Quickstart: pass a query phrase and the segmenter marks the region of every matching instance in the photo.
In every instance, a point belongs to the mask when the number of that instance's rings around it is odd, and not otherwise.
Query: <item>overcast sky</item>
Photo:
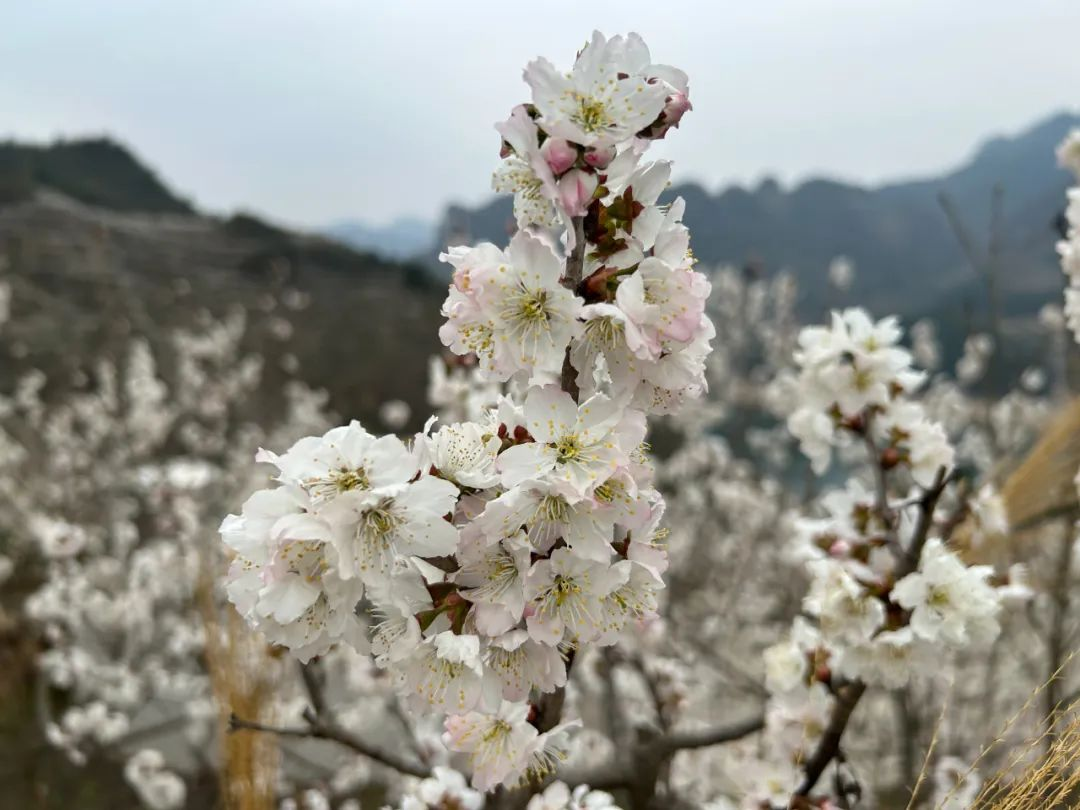
[[[752,183],[769,173],[788,183],[816,174],[867,182],[938,172],[959,162],[988,134],[1015,132],[1052,111],[1080,106],[1080,2],[1069,0],[765,0],[754,2],[519,0],[186,0],[170,3],[147,0],[0,0],[4,18],[0,39],[0,135],[36,139],[109,132],[131,145],[175,187],[209,210],[251,209],[284,221],[313,227],[347,217],[382,223],[402,215],[435,216],[449,200],[474,202],[485,198],[499,143],[491,124],[528,96],[520,70],[537,53],[566,66],[594,27],[611,34],[636,29],[650,45],[655,59],[687,70],[695,109],[658,152],[676,160],[676,178],[697,178],[713,189],[733,181]]]

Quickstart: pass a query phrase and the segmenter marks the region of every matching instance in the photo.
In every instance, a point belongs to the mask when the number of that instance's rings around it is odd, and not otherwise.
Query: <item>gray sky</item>
[[[676,178],[697,178],[711,188],[773,174],[788,183],[816,174],[868,182],[936,172],[954,165],[988,134],[1013,132],[1053,111],[1080,106],[1080,2],[1065,0],[765,0],[754,2],[520,0],[183,0],[0,0],[4,18],[0,39],[0,135],[39,139],[107,131],[132,145],[167,181],[211,211],[248,207],[280,220],[311,226],[354,217],[381,224],[405,213],[433,218],[449,200],[473,202],[486,198],[499,143],[491,124],[528,96],[520,71],[538,53],[565,67],[594,27],[611,34],[636,29],[651,46],[654,59],[688,70],[695,109],[656,153],[676,160]]]

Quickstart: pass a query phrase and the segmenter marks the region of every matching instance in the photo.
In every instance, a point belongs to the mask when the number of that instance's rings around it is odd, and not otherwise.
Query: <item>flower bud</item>
[[[558,190],[560,201],[568,216],[573,217],[584,216],[598,185],[598,180],[595,174],[591,174],[579,169],[573,169],[565,174],[558,182]]]
[[[616,155],[616,149],[613,145],[604,147],[591,147],[586,150],[584,157],[585,163],[594,168],[601,170],[607,167]]]
[[[851,550],[851,546],[848,541],[841,539],[837,539],[829,548],[829,554],[833,557],[839,558],[847,556]]]
[[[880,465],[883,470],[889,470],[897,466],[902,460],[900,452],[894,447],[888,447],[881,454]]]
[[[540,150],[542,155],[553,173],[557,176],[563,174],[573,167],[578,157],[578,150],[563,138],[547,138]]]
[[[676,91],[668,98],[663,111],[664,124],[670,127],[677,127],[683,116],[686,112],[691,110],[692,106],[686,94]]]

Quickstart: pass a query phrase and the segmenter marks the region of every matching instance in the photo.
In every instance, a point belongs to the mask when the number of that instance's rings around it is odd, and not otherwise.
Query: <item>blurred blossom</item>
[[[403,428],[407,424],[411,414],[411,409],[408,403],[397,399],[384,402],[379,409],[379,417],[383,424],[389,429],[393,431],[397,431]]]
[[[1035,394],[1040,392],[1045,389],[1047,382],[1047,376],[1045,371],[1039,367],[1030,367],[1025,369],[1021,376],[1021,386],[1029,393]]]
[[[837,256],[830,263],[828,270],[828,276],[829,282],[833,287],[839,291],[844,292],[848,291],[854,282],[855,272],[855,266],[852,260],[845,256]]]

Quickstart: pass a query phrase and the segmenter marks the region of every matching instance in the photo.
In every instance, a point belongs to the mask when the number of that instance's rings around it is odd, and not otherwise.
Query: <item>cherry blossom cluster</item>
[[[683,201],[662,205],[657,200],[668,184],[672,165],[668,161],[642,162],[649,141],[662,137],[688,110],[686,75],[672,68],[651,63],[648,49],[636,34],[607,40],[597,32],[579,55],[570,73],[562,74],[543,58],[530,64],[524,75],[532,90],[532,102],[515,108],[509,120],[497,127],[504,140],[504,160],[494,179],[497,190],[513,190],[519,230],[505,251],[489,243],[450,249],[442,258],[454,267],[453,282],[442,312],[448,320],[439,332],[444,344],[457,354],[475,356],[486,379],[538,386],[557,382],[568,359],[583,396],[600,392],[645,413],[668,413],[705,388],[704,365],[714,330],[704,312],[711,285],[694,270],[687,229],[681,224]],[[577,251],[574,277],[569,277],[550,232],[542,230],[559,222],[566,224],[566,250]]]
[[[902,688],[919,674],[936,672],[952,652],[988,646],[1000,633],[999,614],[1006,599],[1028,596],[1027,589],[985,565],[968,565],[948,540],[952,522],[934,512],[952,474],[953,451],[942,428],[910,397],[922,381],[909,353],[899,345],[900,330],[894,318],[874,323],[862,310],[834,313],[830,328],[808,327],[799,336],[799,405],[788,422],[818,471],[828,465],[833,446],[848,444],[864,445],[873,474],[872,484],[853,476],[844,488],[821,497],[819,517],[798,520],[793,555],[805,568],[811,583],[788,637],[765,651],[766,686],[771,696],[765,716],[770,757],[742,770],[753,806],[784,806],[793,793],[807,794],[821,774],[812,772],[816,752],[839,705],[847,714],[867,687]],[[988,493],[969,506],[976,525],[1001,522],[1000,507]],[[897,498],[894,490],[915,482]]]
[[[912,355],[899,344],[902,332],[895,318],[886,318],[875,323],[864,310],[855,308],[833,313],[829,327],[807,327],[800,332],[795,359],[800,371],[791,394],[798,405],[788,417],[788,427],[819,475],[829,467],[835,448],[848,446],[857,441],[869,442],[881,453],[882,461],[890,467],[906,467],[917,484],[929,486],[941,468],[952,466],[954,452],[941,426],[928,418],[923,406],[909,398],[923,383],[926,375],[912,367]]]
[[[1061,259],[1062,268],[1068,279],[1068,285],[1065,292],[1065,312],[1069,327],[1080,342],[1080,130],[1073,130],[1058,148],[1057,155],[1060,165],[1072,172],[1078,183],[1068,190],[1068,200],[1065,213],[1066,227],[1065,238],[1059,242],[1058,249]]]
[[[484,791],[550,773],[564,757],[574,721],[558,723],[545,702],[565,687],[569,666],[580,647],[614,645],[625,627],[654,617],[667,561],[659,525],[664,511],[645,444],[647,414],[668,412],[705,389],[705,361],[714,329],[704,310],[711,285],[694,268],[681,201],[657,203],[670,175],[669,163],[640,161],[649,142],[663,136],[689,108],[685,75],[653,62],[639,36],[605,38],[596,32],[567,74],[538,59],[524,73],[533,97],[498,128],[505,142],[495,188],[514,192],[519,230],[505,250],[488,243],[451,249],[442,258],[454,267],[440,337],[472,370],[439,374],[435,387],[445,410],[468,418],[439,424],[434,417],[412,441],[370,434],[357,421],[301,441],[281,455],[261,450],[256,460],[274,465],[277,486],[256,492],[220,529],[234,556],[229,574],[228,597],[255,628],[305,662],[342,643],[370,654],[389,673],[401,698],[417,713],[446,715],[444,741],[449,750],[468,755],[474,788]],[[551,228],[564,224],[563,245]]]
[[[463,775],[451,768],[436,766],[431,777],[419,781],[404,797],[396,810],[438,810],[442,808],[459,808],[463,810],[484,810],[486,803],[484,794],[469,788]],[[593,790],[584,784],[572,789],[562,782],[554,781],[542,792],[531,797],[524,810],[619,810],[610,794]]]

